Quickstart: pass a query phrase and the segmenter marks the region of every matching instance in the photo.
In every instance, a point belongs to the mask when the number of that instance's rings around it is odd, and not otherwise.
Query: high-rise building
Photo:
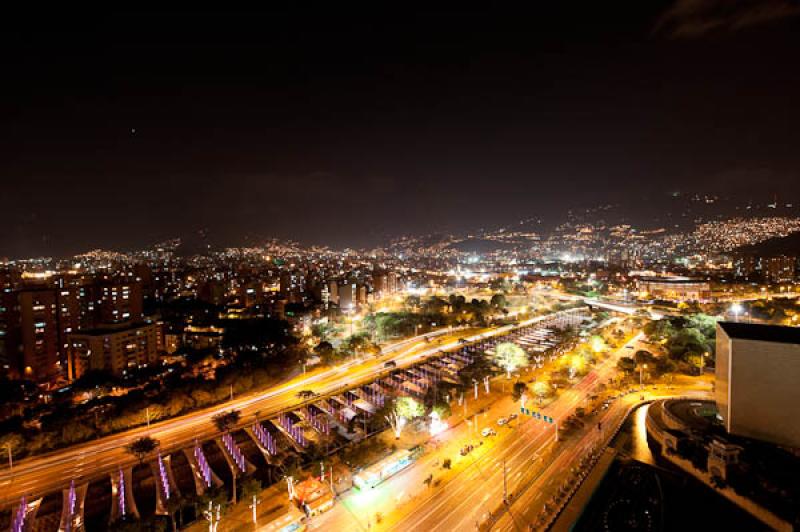
[[[794,281],[797,262],[797,258],[793,256],[778,255],[761,259],[761,265],[765,280],[770,283],[789,283]]]
[[[757,271],[759,264],[758,260],[755,256],[748,254],[737,256],[734,262],[734,270],[737,277],[744,279],[748,278]]]
[[[107,325],[94,329],[76,332],[69,335],[69,374],[72,379],[78,378],[89,370],[100,370],[107,371],[119,377],[129,370],[157,363],[158,359],[158,325],[154,323],[128,323],[124,324]]]
[[[356,300],[358,305],[362,305],[367,303],[368,291],[366,286],[360,283],[357,287],[357,298]]]
[[[800,404],[800,387],[797,383],[797,377],[800,373],[800,328],[747,323],[718,322],[716,332],[716,372],[715,397],[719,413],[726,429],[729,433],[793,447],[800,447],[800,419],[796,414],[796,405]]]
[[[62,372],[59,354],[58,343],[59,332],[56,290],[49,288],[31,288],[22,290],[17,293],[17,311],[19,331],[19,343],[17,347],[21,356],[18,359],[18,367],[22,369],[22,377],[40,382],[51,380]]]
[[[202,283],[198,291],[198,299],[205,302],[215,305],[222,305],[225,301],[225,296],[226,292],[224,283],[221,280],[211,279]]]
[[[84,276],[59,276],[52,281],[56,291],[58,326],[58,347],[60,359],[63,367],[67,365],[67,335],[78,330],[92,327],[97,320],[95,299],[96,295],[95,286],[91,278]]]
[[[303,302],[306,288],[306,279],[304,274],[301,270],[283,271],[280,276],[280,294],[290,302],[295,303]]]
[[[356,309],[357,299],[357,286],[355,282],[349,281],[344,281],[339,283],[338,288],[338,302],[339,308],[343,311],[351,311]]]
[[[18,320],[16,306],[16,295],[14,291],[18,282],[12,271],[0,271],[0,375],[16,374],[18,370],[18,347],[19,343],[18,334]]]
[[[99,323],[110,324],[140,321],[143,316],[143,297],[141,284],[133,279],[112,279],[112,280],[100,282],[98,286]]]
[[[339,303],[339,289],[338,291],[339,283],[335,280],[328,281],[328,285],[329,299],[330,303],[338,305]]]
[[[377,272],[373,274],[373,287],[374,293],[377,298],[385,297],[395,293],[398,289],[398,278],[396,273],[391,271],[386,272]]]

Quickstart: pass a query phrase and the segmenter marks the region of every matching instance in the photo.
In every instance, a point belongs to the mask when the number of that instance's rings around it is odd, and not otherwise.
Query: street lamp
[[[743,312],[743,308],[741,304],[737,302],[737,303],[732,304],[730,308],[730,312],[734,315],[735,321],[738,322],[738,318],[741,313]]]
[[[646,368],[647,370],[647,365],[646,363],[640,365],[640,389],[643,389],[643,373]]]
[[[11,443],[7,443],[5,446],[7,450],[8,456],[8,460],[10,472],[14,473],[13,472],[13,465],[12,450]]]

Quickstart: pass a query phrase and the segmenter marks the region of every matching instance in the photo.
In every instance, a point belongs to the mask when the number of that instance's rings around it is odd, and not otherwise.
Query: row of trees
[[[330,341],[322,341],[313,349],[313,353],[318,356],[324,364],[336,364],[354,356],[365,355],[376,355],[380,354],[380,346],[371,340],[367,333],[360,333],[347,337],[336,349]]]
[[[688,316],[672,317],[650,322],[645,326],[644,331],[651,342],[662,344],[668,355],[675,362],[680,362],[696,367],[700,365],[700,357],[707,357],[705,363],[713,366],[714,360],[716,325],[716,318],[703,314],[696,314]]]
[[[160,420],[167,419],[228,400],[231,393],[240,394],[265,388],[275,384],[297,368],[307,354],[288,332],[288,324],[278,320],[254,320],[244,320],[232,327],[230,338],[226,335],[227,355],[221,359],[217,351],[204,354],[219,363],[213,379],[194,374],[191,363],[163,368],[145,384],[141,384],[122,395],[100,395],[82,404],[65,401],[47,406],[43,413],[40,407],[26,409],[22,415],[7,420],[0,425],[0,444],[10,445],[14,458],[44,452]],[[108,388],[125,384],[107,374],[89,373],[76,384],[77,390]]]

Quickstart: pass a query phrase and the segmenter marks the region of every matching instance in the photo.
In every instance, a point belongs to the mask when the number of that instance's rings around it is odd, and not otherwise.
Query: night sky
[[[677,190],[800,198],[800,4],[786,0],[752,2],[681,0],[677,2],[572,3],[563,12],[540,1],[535,12],[355,12],[45,13],[3,17],[2,52],[0,256],[64,255],[96,248],[129,249],[206,228],[212,241],[221,245],[248,244],[272,236],[335,246],[376,245],[392,235],[475,228],[532,216],[558,221],[568,208],[608,202],[638,203]]]

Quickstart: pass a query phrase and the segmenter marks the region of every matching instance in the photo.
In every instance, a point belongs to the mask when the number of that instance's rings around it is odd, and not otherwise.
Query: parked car
[[[497,424],[500,426],[501,426],[505,425],[508,421],[506,418],[502,417],[497,420]]]
[[[481,432],[482,436],[486,437],[490,436],[494,436],[496,435],[496,431],[495,430],[489,427],[485,427]]]
[[[389,369],[396,368],[397,365],[395,361],[388,361],[384,364],[384,368]]]
[[[508,416],[508,421],[511,421],[517,418],[519,416],[515,413],[513,413]]]

